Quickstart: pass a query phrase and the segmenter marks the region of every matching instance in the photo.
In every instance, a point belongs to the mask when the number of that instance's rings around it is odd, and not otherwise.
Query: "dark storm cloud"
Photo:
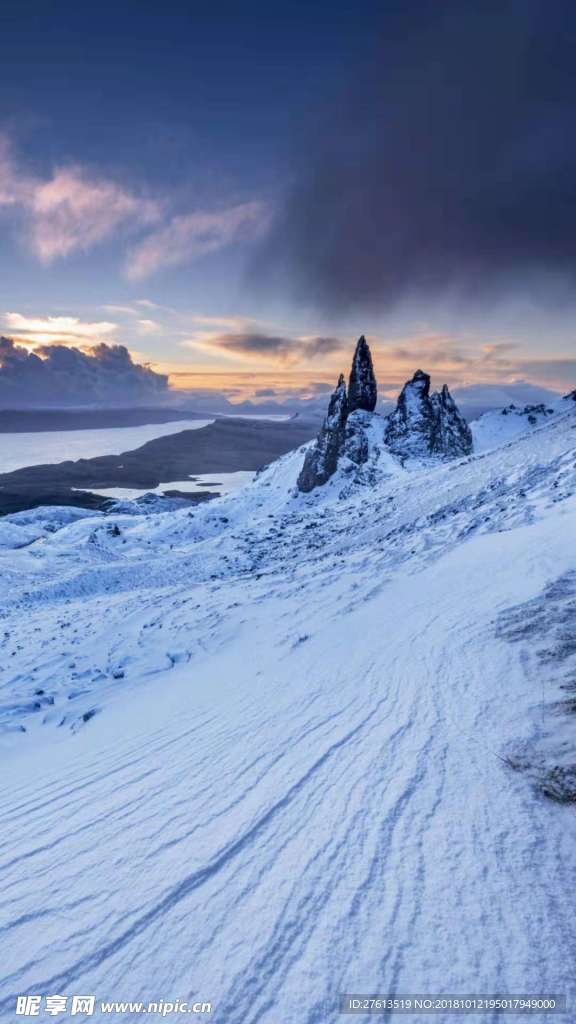
[[[115,406],[148,404],[162,400],[167,396],[168,379],[146,367],[135,364],[125,346],[100,344],[86,351],[55,344],[38,348],[32,353],[8,338],[0,337],[0,407],[9,409],[94,405]]]
[[[277,357],[281,361],[291,361],[328,355],[343,348],[344,344],[343,340],[335,337],[319,337],[297,338],[267,335],[257,333],[248,332],[244,333],[232,333],[219,335],[210,339],[211,345],[234,354]]]
[[[576,5],[566,0],[447,0],[386,5],[376,55],[367,60],[338,107],[317,124],[317,141],[308,138],[302,146],[295,188],[258,258],[256,269],[267,285],[291,283],[295,296],[332,310],[357,306],[386,308],[407,295],[428,296],[443,293],[473,298],[508,289],[544,289],[574,278],[576,252]]]

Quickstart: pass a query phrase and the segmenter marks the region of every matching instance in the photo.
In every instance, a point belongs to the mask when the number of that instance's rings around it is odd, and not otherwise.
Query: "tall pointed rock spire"
[[[363,334],[358,340],[353,359],[349,381],[348,396],[348,407],[349,413],[359,408],[373,413],[377,402],[377,387],[370,349]]]
[[[333,474],[337,468],[338,458],[344,444],[346,423],[348,412],[348,406],[345,379],[341,373],[336,388],[331,397],[327,414],[314,446],[307,451],[302,469],[298,478],[297,485],[299,490],[306,493],[311,491],[317,486],[324,484]]]

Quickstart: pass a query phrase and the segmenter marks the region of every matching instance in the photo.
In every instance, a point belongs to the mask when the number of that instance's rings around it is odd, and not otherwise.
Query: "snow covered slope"
[[[446,464],[408,471],[375,444],[359,479],[343,468],[308,496],[295,491],[304,450],[282,457],[245,490],[197,508],[165,515],[85,517],[0,554],[4,598],[0,633],[4,784],[0,797],[0,926],[4,940],[0,1008],[13,1021],[16,993],[93,993],[101,1000],[211,999],[214,1020],[226,1024],[322,1024],[336,1022],[340,992],[557,992],[576,1000],[573,882],[576,859],[575,806],[544,797],[550,765],[569,762],[575,731],[559,705],[575,679],[570,634],[576,529],[576,405],[497,449]]]
[[[546,404],[542,403],[520,407],[513,404],[501,409],[490,410],[471,423],[471,428],[474,445],[474,451],[481,452],[492,449],[518,437],[525,433],[529,433],[547,422],[552,416],[565,414],[567,407],[567,401],[564,397]]]

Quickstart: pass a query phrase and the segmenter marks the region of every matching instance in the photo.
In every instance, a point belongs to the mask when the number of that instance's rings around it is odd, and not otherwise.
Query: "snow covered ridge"
[[[374,412],[377,401],[377,386],[370,350],[365,338],[361,336],[356,346],[347,392],[344,378],[341,374],[336,389],[331,397],[328,412],[315,444],[307,452],[298,481],[298,488],[305,494],[325,484],[336,471],[342,457],[359,467],[368,460],[369,452],[366,430],[372,417],[385,420],[382,443],[403,463],[416,459],[442,458],[447,459],[470,454],[473,448],[472,433],[445,384],[438,393],[430,394],[430,376],[417,369],[412,379],[405,384],[393,413],[384,418]],[[364,413],[360,418],[354,415],[358,412]]]
[[[471,428],[474,444],[474,450],[479,452],[488,450],[540,427],[552,417],[568,410],[576,392],[571,393],[549,403],[530,404],[520,407],[512,404],[504,408],[487,412],[471,424]]]
[[[524,434],[536,431],[554,417],[570,411],[576,403],[576,389],[563,396],[544,403],[536,403],[519,406],[512,404],[502,408],[489,411],[470,423],[475,452],[482,452],[495,448]]]
[[[346,454],[326,483],[305,494],[297,488],[305,447],[279,458],[244,490],[190,510],[103,516],[47,508],[10,517],[11,530],[37,530],[24,547],[0,549],[0,744],[7,782],[0,793],[3,958],[0,1016],[12,1022],[18,993],[86,993],[148,1002],[170,994],[211,999],[215,1024],[338,1024],[340,992],[557,992],[574,1005],[574,914],[571,897],[576,866],[574,658],[576,495],[576,402],[569,401],[552,417],[484,453],[403,463],[385,444],[386,418],[360,406],[346,416],[345,444],[367,445],[368,457],[359,466]]]
[[[122,680],[162,672],[181,659],[188,661],[206,642],[203,629],[191,628],[185,639],[163,609],[156,618],[162,633],[139,627],[136,637],[125,631],[121,608],[141,605],[143,593],[162,609],[167,589],[220,588],[252,587],[260,576],[276,575],[287,581],[300,574],[334,570],[341,560],[373,559],[375,576],[419,571],[422,562],[458,546],[479,533],[514,529],[539,518],[545,510],[570,499],[575,492],[576,403],[563,403],[564,413],[550,417],[536,433],[524,434],[491,451],[452,461],[435,460],[403,464],[386,445],[387,418],[360,408],[347,415],[338,470],[309,496],[297,488],[306,447],[287,454],[261,472],[251,487],[196,508],[163,512],[125,506],[115,514],[106,515],[68,508],[41,508],[0,519],[0,580],[6,629],[0,675],[7,704],[0,703],[0,721],[9,729],[35,731],[40,724],[78,726],[78,719]],[[40,616],[42,644],[57,647],[69,629],[75,638],[70,653],[73,667],[43,656],[29,638],[29,615]],[[42,718],[29,712],[37,686],[54,699],[54,710]],[[119,616],[117,627],[106,628],[116,609]]]

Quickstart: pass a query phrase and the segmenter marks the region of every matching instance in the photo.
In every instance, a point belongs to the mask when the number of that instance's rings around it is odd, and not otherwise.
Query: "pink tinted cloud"
[[[7,137],[0,136],[0,206],[15,208],[23,212],[27,222],[29,243],[35,255],[46,264],[75,252],[88,249],[109,237],[120,227],[139,227],[156,223],[161,213],[160,204],[153,200],[139,196],[115,182],[89,174],[79,166],[58,167],[46,178],[30,174],[15,162]]]
[[[129,251],[125,269],[129,280],[140,280],[165,267],[174,266],[217,250],[238,241],[258,236],[269,222],[269,209],[259,201],[246,202],[215,211],[198,210],[166,218],[170,200],[159,201],[142,195],[110,179],[94,175],[80,165],[59,166],[46,176],[31,172],[15,157],[8,136],[0,134],[0,206],[20,214],[24,224],[24,234],[35,256],[46,265],[75,253],[89,250],[122,230],[123,234],[148,231]]]
[[[175,217],[165,226],[153,232],[133,247],[128,256],[126,267],[127,276],[132,280],[140,280],[166,267],[177,265],[222,248],[237,241],[257,237],[268,225],[269,211],[264,203],[252,201],[217,211],[208,212],[200,211]]]
[[[29,208],[32,216],[32,241],[33,247],[40,260],[47,263],[81,249],[89,249],[111,235],[123,224],[142,225],[153,223],[159,216],[159,206],[152,200],[140,198],[113,182],[88,178],[79,167],[58,169],[50,180],[37,185]]]

